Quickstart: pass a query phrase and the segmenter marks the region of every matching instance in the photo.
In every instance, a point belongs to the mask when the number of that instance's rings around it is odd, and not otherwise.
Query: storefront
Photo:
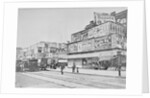
[[[117,52],[121,50],[115,49],[111,50],[103,51],[88,53],[76,54],[68,55],[68,67],[72,67],[74,63],[76,66],[76,67],[85,68],[99,68],[103,66],[103,67],[106,66],[112,66],[110,65],[114,63],[112,61],[116,56],[117,58]],[[121,52],[122,56],[126,57],[126,51],[122,50]],[[126,62],[125,59],[122,59],[122,61]]]

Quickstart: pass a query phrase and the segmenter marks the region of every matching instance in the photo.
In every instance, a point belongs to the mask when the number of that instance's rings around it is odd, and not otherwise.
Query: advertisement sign
[[[100,50],[107,49],[111,48],[111,37],[109,36],[105,36],[107,37],[100,37],[95,39],[95,50]]]
[[[122,35],[116,34],[114,34],[111,36],[112,40],[112,48],[118,48],[127,49],[125,47],[125,43],[126,43],[125,39]]]
[[[94,12],[95,23],[98,25],[99,25],[106,22],[110,21],[115,22],[115,16],[112,16],[106,13],[100,13]]]
[[[95,33],[94,37],[98,37],[106,35],[106,31],[108,30],[104,30],[104,25],[102,25],[95,28]]]
[[[90,39],[92,40],[87,40],[82,42],[82,51],[89,51],[94,50],[94,39]]]
[[[97,37],[99,37],[104,36],[109,34],[109,22],[107,23],[105,23],[96,27],[93,28],[88,31],[88,38]]]

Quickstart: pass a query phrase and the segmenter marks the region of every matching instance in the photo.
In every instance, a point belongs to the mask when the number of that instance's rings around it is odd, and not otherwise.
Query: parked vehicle
[[[36,59],[31,59],[33,60],[29,60],[27,64],[29,65],[26,65],[25,69],[26,68],[27,69],[28,67],[28,71],[39,71],[38,62],[38,60]]]

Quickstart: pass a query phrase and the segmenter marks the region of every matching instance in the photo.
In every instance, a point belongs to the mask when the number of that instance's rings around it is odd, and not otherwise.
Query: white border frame
[[[143,43],[143,14],[144,2],[143,0],[123,1],[109,1],[104,1],[84,2],[38,2],[10,3],[5,3],[5,7],[4,26],[3,46],[2,69],[1,93],[17,93],[38,94],[62,94],[60,95],[68,94],[75,94],[81,95],[88,94],[92,94],[97,95],[95,94],[108,95],[117,95],[130,94],[134,95],[141,94],[142,92],[142,68],[143,60],[142,62],[143,54],[143,47],[142,49]],[[54,8],[53,7],[58,8],[67,7],[65,8],[74,7],[104,7],[127,7],[128,9],[128,19],[127,44],[127,63],[126,82],[126,89],[37,89],[39,88],[33,89],[15,88],[15,69],[16,49],[17,29],[17,20],[18,8]]]

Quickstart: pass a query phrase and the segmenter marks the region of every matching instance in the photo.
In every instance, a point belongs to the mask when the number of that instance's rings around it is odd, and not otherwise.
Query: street
[[[96,88],[117,89],[124,89],[126,85],[126,78],[124,77],[112,76],[106,75],[108,76],[97,74],[91,74],[79,73],[64,72],[63,76],[59,71],[53,70],[47,70],[49,71],[45,71],[29,72],[17,72],[16,75],[16,87],[29,88]]]

